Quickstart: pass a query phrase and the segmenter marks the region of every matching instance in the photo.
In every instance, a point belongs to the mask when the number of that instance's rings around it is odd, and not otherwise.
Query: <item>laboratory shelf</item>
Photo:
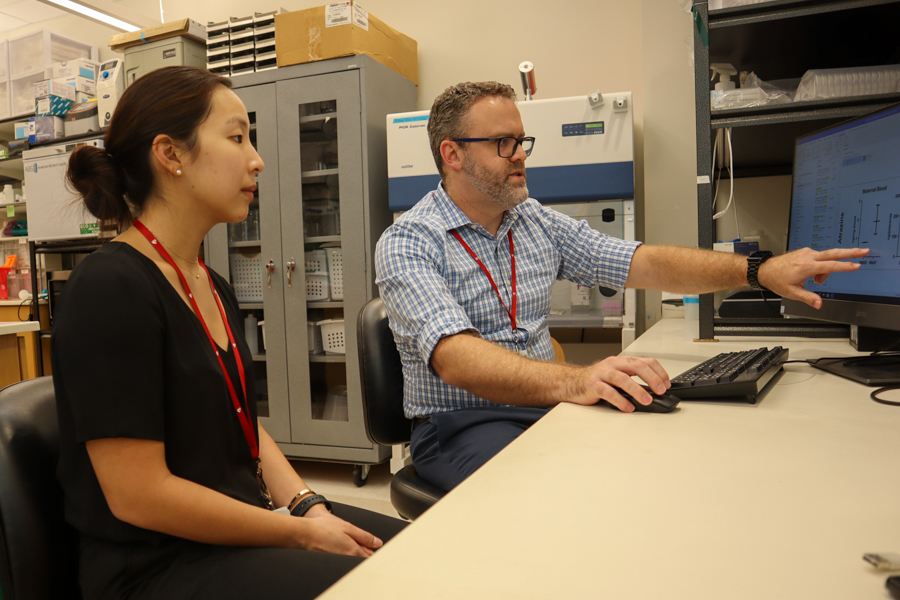
[[[264,310],[264,303],[239,303],[239,309],[244,310]]]
[[[261,240],[249,240],[247,241],[229,241],[228,246],[231,248],[260,247],[261,245]]]
[[[561,312],[552,312],[547,318],[547,325],[551,328],[573,328],[577,329],[592,328],[623,328],[623,322],[622,316],[603,316],[602,309],[596,308],[592,308],[587,310],[565,310]]]
[[[837,2],[823,2],[819,0],[776,0],[774,1],[709,10],[709,28],[713,29],[775,20],[836,12],[891,3],[895,0],[844,0]]]
[[[0,204],[0,209],[3,209],[9,206],[21,207],[25,207],[27,205],[26,201],[21,201],[23,202],[1,203]]]
[[[315,308],[342,308],[344,305],[342,301],[308,301],[307,304],[308,308],[312,309]]]
[[[305,116],[299,118],[299,123],[303,124],[308,123],[316,122],[338,117],[338,112],[331,112],[329,113],[322,113],[313,115]]]
[[[261,353],[263,354],[253,354],[252,356],[252,360],[256,362],[258,361],[262,362],[267,360],[266,353]]]
[[[309,354],[309,362],[314,363],[346,363],[346,355],[330,354]]]
[[[322,243],[337,242],[341,242],[341,235],[333,235],[331,236],[318,236],[308,237],[304,239],[305,243]]]
[[[339,168],[331,168],[329,169],[325,169],[305,171],[301,171],[301,177],[305,179],[306,178],[322,177],[330,175],[339,175]]]

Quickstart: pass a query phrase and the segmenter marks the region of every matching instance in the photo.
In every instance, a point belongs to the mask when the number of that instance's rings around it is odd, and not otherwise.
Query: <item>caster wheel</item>
[[[368,477],[370,469],[370,465],[355,465],[353,471],[353,483],[358,487],[364,486],[367,482]]]

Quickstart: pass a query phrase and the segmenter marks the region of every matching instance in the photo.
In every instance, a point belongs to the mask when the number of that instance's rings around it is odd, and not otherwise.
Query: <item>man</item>
[[[860,265],[837,260],[865,256],[866,250],[801,250],[775,257],[749,269],[746,256],[687,248],[654,246],[611,238],[528,198],[524,163],[534,142],[525,132],[510,85],[489,82],[460,84],[444,91],[432,105],[428,128],[432,151],[442,178],[439,188],[422,199],[383,234],[376,251],[377,281],[404,366],[404,413],[415,421],[410,452],[419,475],[449,491],[558,403],[594,404],[603,398],[626,413],[635,409],[615,388],[648,405],[652,399],[630,376],[637,375],[658,394],[670,387],[668,375],[655,359],[623,356],[610,357],[587,367],[555,363],[546,321],[553,280],[564,279],[592,287],[647,288],[694,294],[745,286],[755,273],[761,286],[819,308],[822,299],[802,287],[809,276],[823,282],[832,271],[854,271]]]

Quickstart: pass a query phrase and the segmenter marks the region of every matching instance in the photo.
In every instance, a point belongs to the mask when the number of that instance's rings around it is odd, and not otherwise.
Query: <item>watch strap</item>
[[[757,251],[748,256],[747,273],[747,281],[751,288],[755,290],[764,290],[768,289],[758,283],[758,275],[761,265],[773,255],[772,252],[766,251]]]
[[[327,510],[333,513],[332,506],[330,502],[326,500],[324,496],[317,494],[309,496],[300,501],[291,511],[292,516],[302,517],[308,512],[311,507],[317,504],[324,504]]]

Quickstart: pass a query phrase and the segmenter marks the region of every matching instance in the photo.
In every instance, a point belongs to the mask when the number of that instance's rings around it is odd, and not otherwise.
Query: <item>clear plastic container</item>
[[[55,62],[62,62],[80,58],[98,60],[98,47],[63,36],[48,30],[44,29],[15,38],[9,40],[9,62],[11,75],[14,76],[50,66]]]
[[[0,81],[0,119],[4,119],[11,116],[10,89],[9,81]]]
[[[40,69],[16,76],[11,80],[11,100],[12,116],[15,116],[34,113],[35,109],[34,90],[34,83],[50,78],[53,71],[49,68],[40,68]]]
[[[0,43],[0,81],[5,80],[9,78],[8,57],[8,41],[3,39]]]
[[[859,96],[893,93],[900,91],[900,65],[881,66],[810,70],[803,75],[795,97],[795,101],[805,101],[831,98]]]

